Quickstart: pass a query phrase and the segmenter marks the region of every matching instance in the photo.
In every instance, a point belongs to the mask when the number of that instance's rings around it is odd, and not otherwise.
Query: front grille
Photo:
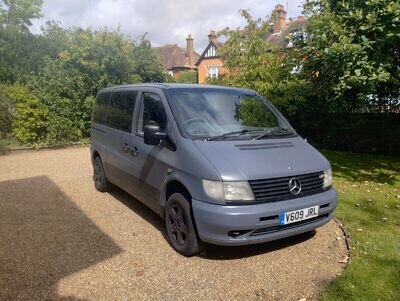
[[[259,229],[251,233],[250,236],[256,236],[263,235],[271,233],[289,229],[299,227],[297,226],[302,226],[320,221],[329,217],[329,213],[323,215],[312,218],[308,220],[297,222],[292,224],[275,226],[273,227]]]
[[[323,191],[323,172],[318,172],[314,173],[306,174],[301,175],[277,178],[258,180],[250,180],[249,183],[251,187],[255,197],[256,201],[267,202],[279,201],[284,200],[302,197],[308,195],[318,193]],[[300,181],[301,185],[301,191],[299,194],[295,195],[292,194],[289,189],[289,182],[292,178],[296,178]]]

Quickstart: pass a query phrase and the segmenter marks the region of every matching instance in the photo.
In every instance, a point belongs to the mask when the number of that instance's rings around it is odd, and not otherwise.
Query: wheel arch
[[[93,161],[96,157],[100,157],[101,158],[100,154],[97,150],[93,150],[92,153],[92,159]]]
[[[170,196],[174,193],[180,193],[185,196],[189,203],[190,204],[191,204],[192,198],[192,194],[190,191],[189,185],[180,179],[176,177],[172,177],[166,181],[161,192],[160,199],[160,205],[161,214],[162,218],[164,218],[164,214],[167,201]]]

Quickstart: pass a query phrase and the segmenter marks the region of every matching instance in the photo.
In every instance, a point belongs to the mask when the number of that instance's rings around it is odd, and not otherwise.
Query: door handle
[[[131,154],[134,156],[138,156],[139,154],[138,148],[137,147],[133,147],[131,150]]]
[[[126,143],[124,143],[123,146],[123,150],[124,152],[128,152],[130,149],[129,145]]]

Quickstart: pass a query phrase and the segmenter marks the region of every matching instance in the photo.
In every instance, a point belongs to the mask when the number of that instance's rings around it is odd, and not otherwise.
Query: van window
[[[139,118],[138,133],[143,134],[144,127],[147,125],[158,125],[161,132],[165,132],[166,126],[166,116],[162,102],[160,96],[156,94],[150,93],[143,93],[141,110]]]
[[[110,98],[110,93],[99,93],[96,98],[93,108],[93,110],[92,121],[97,123],[104,124],[105,124],[106,113],[106,109],[108,104],[109,96]]]
[[[132,128],[132,121],[137,91],[132,91],[130,92],[118,92],[113,94],[111,98],[108,110],[107,119],[107,126],[126,132],[130,133]]]

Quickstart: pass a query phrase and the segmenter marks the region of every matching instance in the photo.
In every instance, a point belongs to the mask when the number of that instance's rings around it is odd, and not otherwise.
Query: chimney
[[[208,34],[209,42],[211,42],[216,43],[217,39],[217,36],[216,31],[212,30],[211,29],[209,36]]]
[[[306,18],[305,20],[305,16],[301,15],[297,17],[297,21],[300,22],[305,22]]]
[[[194,63],[195,65],[194,58],[194,46],[193,39],[191,35],[192,34],[189,34],[186,40],[187,42],[187,51],[188,61],[190,68],[194,68]]]
[[[287,13],[284,9],[284,7],[282,4],[278,4],[275,6],[274,15],[274,20],[273,29],[273,33],[278,33],[283,29],[285,28],[286,22],[286,17]]]

